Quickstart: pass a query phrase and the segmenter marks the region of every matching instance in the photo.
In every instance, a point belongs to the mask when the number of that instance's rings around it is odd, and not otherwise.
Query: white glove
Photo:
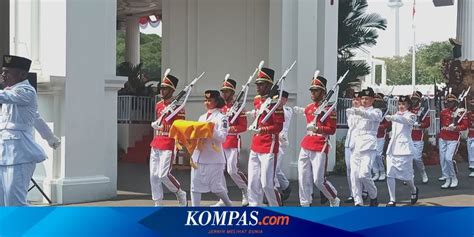
[[[387,121],[392,121],[393,119],[393,115],[386,115],[385,118]]]
[[[454,124],[450,124],[447,128],[447,130],[452,131],[456,130],[456,126]]]
[[[317,126],[314,125],[316,124],[311,123],[307,125],[307,130],[310,131],[316,132],[317,130]]]
[[[294,106],[293,109],[295,112],[296,113],[300,114],[304,114],[305,110],[305,108],[297,106]]]
[[[261,131],[261,129],[259,128],[248,127],[250,128],[247,130],[254,132],[255,134],[259,134]]]
[[[163,126],[158,124],[160,123],[157,121],[155,121],[151,123],[151,127],[152,127],[157,130],[159,130],[163,128]]]
[[[284,133],[280,133],[279,136],[280,144],[283,145],[287,145],[289,144],[288,141],[287,135]]]
[[[255,117],[255,110],[251,110],[246,112],[245,113],[246,116],[250,116]]]
[[[415,122],[415,124],[413,126],[418,128],[422,125],[417,122],[419,121]]]
[[[51,148],[56,149],[60,146],[61,142],[61,141],[58,137],[54,136],[54,138],[53,138],[49,140],[48,139],[48,144]]]
[[[352,112],[356,115],[362,115],[365,113],[360,109],[354,109],[354,112]]]
[[[430,143],[434,146],[436,146],[436,138],[435,137],[431,137],[428,139]]]

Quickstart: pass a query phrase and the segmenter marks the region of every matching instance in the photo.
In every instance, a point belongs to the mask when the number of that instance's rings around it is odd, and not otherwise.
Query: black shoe
[[[403,181],[403,185],[407,185],[407,182],[405,181]]]
[[[354,206],[356,207],[362,207],[362,205],[361,204],[357,204],[357,205]]]
[[[263,203],[264,204],[268,205],[269,204],[267,198],[265,197],[264,196]]]
[[[354,203],[354,200],[352,196],[350,196],[343,202],[346,203]]]
[[[282,200],[285,201],[289,198],[291,191],[291,187],[289,186],[284,190],[282,191],[281,196]]]
[[[416,192],[413,194],[412,192],[411,197],[411,205],[414,205],[416,202],[417,204],[419,191],[418,187],[416,187]]]
[[[373,207],[377,207],[379,204],[377,198],[373,198],[375,199],[370,199],[370,203],[369,206]]]
[[[386,206],[387,207],[395,207],[396,206],[396,202],[390,201],[389,201]]]
[[[367,200],[368,196],[368,191],[364,191],[363,190],[362,195],[363,200]]]
[[[329,201],[325,195],[321,192],[320,193],[320,204],[323,205],[327,203]]]

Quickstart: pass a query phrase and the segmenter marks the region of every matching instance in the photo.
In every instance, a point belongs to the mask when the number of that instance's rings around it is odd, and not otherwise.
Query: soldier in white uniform
[[[358,122],[359,117],[353,113],[355,109],[361,107],[359,93],[357,91],[352,99],[352,107],[347,109],[346,110],[348,130],[345,141],[345,155],[346,173],[349,189],[351,194],[344,203],[352,203],[354,202],[352,190],[351,178],[350,174],[351,174],[350,158],[354,148],[355,144],[355,140],[354,138],[356,130],[356,126]]]
[[[288,99],[288,95],[289,95],[287,91],[283,91],[282,94],[281,104],[283,107],[284,115],[284,119],[283,128],[279,135],[279,139],[280,143],[278,157],[276,167],[276,177],[278,181],[278,188],[281,193],[282,200],[286,200],[289,198],[291,191],[290,183],[283,171],[282,172],[281,165],[282,161],[285,154],[285,151],[289,144],[288,137],[288,132],[293,112],[292,108],[286,105]]]
[[[352,191],[355,206],[359,206],[363,205],[362,192],[363,188],[367,189],[368,195],[370,199],[370,206],[378,206],[377,193],[377,189],[371,176],[371,168],[372,160],[376,157],[377,140],[376,138],[378,127],[383,118],[382,111],[373,107],[374,97],[375,94],[372,88],[369,87],[361,92],[361,108],[354,109],[354,114],[360,117],[356,126],[354,150],[350,158]]]
[[[192,154],[192,158],[197,167],[191,170],[191,192],[192,206],[200,206],[201,197],[202,193],[212,192],[225,203],[226,207],[233,205],[228,196],[225,182],[224,173],[226,162],[222,145],[225,141],[228,133],[228,124],[227,117],[219,110],[225,105],[225,101],[221,96],[219,91],[215,90],[209,90],[205,92],[205,101],[204,103],[208,112],[200,116],[199,121],[202,122],[211,122],[215,124],[212,138],[200,139],[198,147]]]
[[[38,117],[38,110],[36,92],[33,86],[28,82],[27,77],[31,62],[29,59],[8,55],[3,56],[2,77],[4,81],[5,89],[0,91],[0,102],[2,105],[2,113],[0,119],[0,133],[1,137],[0,142],[0,206],[27,206],[27,196],[29,183],[33,175],[37,163],[44,161],[47,157],[42,148],[34,141],[33,134],[34,126]]]
[[[411,203],[412,205],[416,203],[418,199],[418,189],[414,184],[413,162],[415,151],[411,135],[413,126],[417,120],[416,115],[409,111],[411,104],[409,96],[399,96],[399,111],[394,115],[387,115],[386,118],[388,121],[392,121],[392,136],[387,149],[387,182],[390,198],[390,200],[386,206],[396,206],[396,193],[395,189],[396,187],[395,178],[406,182],[411,189]]]

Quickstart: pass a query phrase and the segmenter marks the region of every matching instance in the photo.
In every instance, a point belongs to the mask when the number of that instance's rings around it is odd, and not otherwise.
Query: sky
[[[435,7],[432,0],[416,0],[415,28],[416,40],[416,44],[428,44],[431,42],[445,41],[452,37],[456,39],[456,23],[457,11],[456,2],[454,6]],[[395,55],[395,44],[394,15],[392,10],[387,5],[388,0],[368,0],[368,7],[367,12],[374,12],[378,13],[387,19],[388,26],[385,31],[379,31],[379,37],[377,45],[369,49],[373,56],[380,57],[389,57]],[[401,55],[405,55],[413,44],[412,14],[413,0],[402,0],[404,5],[400,8],[400,49]]]
[[[435,7],[432,0],[416,0],[415,28],[416,38],[416,44],[428,44],[431,42],[445,41],[452,37],[456,38],[456,23],[457,11],[456,2],[453,6]],[[387,57],[394,56],[395,52],[395,42],[394,17],[393,10],[387,6],[388,0],[368,0],[369,5],[367,10],[368,14],[373,12],[378,13],[383,17],[387,19],[388,26],[385,31],[379,31],[379,37],[377,45],[368,49],[371,54],[376,57]],[[400,51],[401,55],[405,55],[413,44],[412,14],[413,4],[413,0],[402,0],[404,5],[400,8]],[[151,34],[157,34],[161,36],[161,24],[156,28],[148,27],[144,30],[141,30],[142,33]]]

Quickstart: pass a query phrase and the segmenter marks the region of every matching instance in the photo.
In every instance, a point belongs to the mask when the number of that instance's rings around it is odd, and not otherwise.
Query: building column
[[[10,1],[8,0],[6,1],[0,1],[0,56],[7,54],[9,54],[9,39],[10,33],[9,35],[10,27],[10,5],[9,7]]]
[[[139,18],[135,16],[131,16],[126,18],[126,23],[125,50],[125,59],[126,61],[132,63],[130,64],[136,65],[140,63],[140,37],[139,22]]]
[[[65,77],[58,81],[65,80],[61,84],[62,91],[54,94],[52,100],[55,107],[55,119],[59,119],[59,124],[55,126],[55,134],[62,137],[62,144],[59,150],[59,158],[52,161],[52,171],[46,170],[46,186],[50,185],[53,201],[60,204],[94,201],[108,199],[116,195],[117,154],[116,133],[117,129],[116,96],[117,85],[123,84],[124,80],[120,80],[115,76],[116,62],[116,1],[81,0],[81,1],[65,1],[65,15],[66,29],[75,29],[66,31],[64,35],[66,44],[65,59]],[[50,85],[54,86],[55,78],[51,77]],[[84,37],[84,35],[94,35],[94,37]]]
[[[337,23],[338,21],[338,5],[337,1],[333,4],[329,1],[318,1],[317,18],[318,37],[317,50],[317,56],[318,54],[317,64],[320,71],[320,75],[323,75],[328,81],[327,85],[328,91],[337,81],[337,53],[338,31]],[[330,143],[331,147],[329,154],[328,153],[329,161],[327,167],[329,171],[333,170],[335,164],[336,148],[336,137],[335,135],[331,137]],[[336,103],[337,96],[337,92],[331,100]]]
[[[466,60],[474,60],[474,23],[473,25],[474,19],[474,1],[470,0],[458,0],[458,5],[457,28],[457,39],[461,41],[462,45],[461,48],[462,52],[461,61]]]

